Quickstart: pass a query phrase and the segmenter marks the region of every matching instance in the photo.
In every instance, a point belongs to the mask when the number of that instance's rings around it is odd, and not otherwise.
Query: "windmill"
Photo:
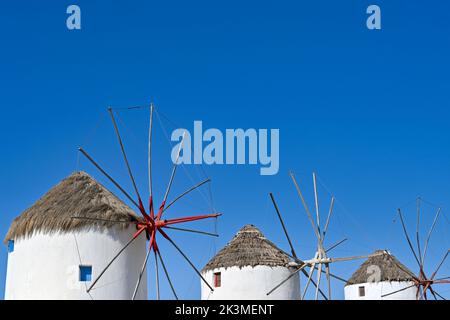
[[[313,217],[293,173],[290,171],[290,175],[312,227],[317,240],[317,250],[313,258],[308,260],[300,260],[296,253],[279,210],[278,206],[272,193],[270,193],[270,196],[283,229],[283,231],[288,241],[291,251],[290,257],[297,263],[296,270],[266,294],[269,295],[276,290],[297,273],[301,271],[307,278],[307,282],[301,298],[303,301],[311,282],[315,287],[315,300],[318,300],[320,294],[325,300],[331,300],[331,278],[333,278],[346,283],[346,280],[330,272],[330,265],[335,262],[339,262],[357,260],[379,255],[379,253],[369,255],[333,258],[328,255],[329,252],[340,245],[348,239],[345,238],[326,248],[324,245],[327,232],[335,201],[334,195],[331,198],[330,205],[324,227],[322,229],[318,195],[316,174],[313,172],[313,179],[316,222]],[[326,296],[320,288],[322,273],[325,273],[328,288]],[[317,272],[316,282],[312,279],[316,270]],[[304,269],[309,266],[309,273]]]
[[[173,246],[207,286],[213,291],[212,286],[207,282],[193,263],[185,253],[166,232],[166,230],[174,230],[194,233],[211,236],[218,236],[217,234],[196,230],[184,228],[174,227],[174,225],[205,219],[216,218],[222,214],[216,213],[194,216],[190,216],[168,219],[163,219],[163,214],[175,203],[193,191],[205,184],[210,182],[209,178],[193,186],[173,199],[171,202],[167,203],[169,195],[175,176],[184,140],[184,135],[180,143],[176,159],[173,165],[171,173],[167,187],[159,209],[155,212],[152,188],[152,134],[154,105],[150,104],[150,112],[148,138],[148,169],[149,201],[147,211],[144,205],[136,184],[125,150],[124,144],[120,134],[112,107],[108,109],[121,151],[125,165],[135,193],[136,200],[90,156],[81,146],[79,150],[102,174],[114,184],[122,193],[139,211],[142,216],[142,218],[135,222],[137,231],[125,245],[117,252],[93,281],[87,289],[87,292],[91,291],[108,269],[114,262],[141,234],[145,233],[147,239],[149,243],[143,265],[137,279],[136,285],[131,298],[134,300],[138,291],[151,252],[153,252],[155,260],[156,286],[156,298],[160,299],[159,284],[159,260],[174,297],[178,299],[177,295],[163,259],[157,241],[157,235],[159,234]],[[87,217],[72,217],[78,219],[94,219]],[[123,223],[123,221],[112,221],[108,220],[108,222],[117,223]]]
[[[430,239],[435,227],[441,212],[441,207],[437,208],[437,210],[429,230],[422,250],[420,238],[421,205],[424,200],[419,197],[416,200],[416,229],[415,233],[416,237],[416,251],[408,233],[403,215],[400,208],[396,209],[400,219],[404,235],[410,249],[419,268],[418,274],[413,277],[413,284],[405,288],[385,294],[381,297],[386,297],[394,294],[400,291],[406,290],[415,286],[417,287],[416,295],[416,299],[423,299],[427,300],[428,298],[427,292],[429,291],[433,296],[436,301],[438,297],[444,300],[446,299],[433,288],[433,285],[444,284],[450,284],[450,277],[443,277],[435,278],[447,258],[449,254],[450,250],[447,249],[435,270],[429,277],[426,274],[424,266],[425,266],[425,261]]]

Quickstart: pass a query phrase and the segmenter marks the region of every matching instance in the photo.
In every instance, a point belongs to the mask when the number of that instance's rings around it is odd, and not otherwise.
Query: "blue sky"
[[[414,231],[414,200],[418,195],[442,207],[444,214],[430,242],[429,272],[449,246],[450,170],[449,90],[450,22],[450,5],[443,1],[270,1],[175,1],[160,3],[152,1],[61,1],[7,2],[0,7],[0,102],[2,113],[0,120],[0,234],[5,234],[13,218],[33,203],[52,186],[75,170],[85,170],[118,194],[94,168],[77,156],[76,146],[83,145],[106,163],[109,170],[131,191],[106,111],[107,106],[123,107],[148,104],[151,99],[170,121],[161,121],[169,132],[175,124],[191,129],[194,120],[202,120],[206,128],[280,128],[280,173],[275,176],[260,176],[257,166],[210,166],[204,168],[213,180],[212,189],[215,208],[225,214],[218,221],[219,240],[211,240],[195,236],[175,235],[199,268],[245,224],[253,223],[282,248],[288,248],[268,196],[271,191],[276,195],[299,256],[305,259],[314,255],[313,234],[288,175],[289,170],[295,171],[312,207],[312,171],[317,171],[321,181],[320,190],[324,209],[331,191],[339,201],[330,228],[330,242],[346,235],[350,240],[333,253],[337,256],[369,253],[378,248],[387,248],[412,269],[417,270],[395,217],[397,207],[403,207],[410,231]],[[139,111],[120,114],[129,131],[125,136],[139,185],[144,191],[146,184],[145,147],[145,117]],[[161,244],[181,298],[199,298],[199,283],[194,274],[169,246]],[[161,130],[157,129],[155,149],[156,192],[162,193],[169,174],[169,146]],[[79,4],[82,12],[82,31],[68,31],[65,25],[66,9],[72,3]],[[373,2],[381,6],[382,30],[370,31],[365,27],[366,9]],[[0,253],[0,293],[3,292],[8,250],[4,246]],[[344,277],[350,276],[360,262],[337,265],[332,271]],[[198,168],[188,167],[177,177],[175,190],[190,184],[182,174],[201,172]],[[424,232],[437,206],[424,205]],[[344,297],[341,283],[332,283],[336,299]],[[198,193],[190,201],[199,209],[203,200]],[[162,296],[170,299],[169,287],[164,283]],[[442,268],[442,275],[450,275],[449,263]],[[439,292],[450,298],[450,290],[444,287]],[[212,222],[198,225],[212,230]],[[154,287],[149,283],[150,296],[154,294]]]

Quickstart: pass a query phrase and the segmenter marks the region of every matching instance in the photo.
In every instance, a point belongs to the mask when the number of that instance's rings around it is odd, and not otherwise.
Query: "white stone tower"
[[[145,232],[139,236],[111,266],[91,291],[87,294],[87,288],[91,282],[113,257],[130,239],[136,231],[133,222],[138,219],[132,210],[109,191],[84,172],[76,172],[53,188],[32,206],[14,220],[5,238],[9,248],[5,294],[5,299],[131,299],[146,251]],[[137,297],[139,299],[147,299],[147,285],[141,285]],[[124,223],[112,223],[105,220],[124,221]],[[92,220],[78,219],[76,217],[92,218]],[[146,284],[145,274],[142,283]]]
[[[417,288],[413,281],[414,275],[407,267],[402,264],[392,255],[388,252],[383,250],[379,250],[374,253],[385,253],[381,255],[371,257],[364,262],[348,281],[344,289],[346,300],[416,300]]]
[[[299,280],[298,273],[268,297],[266,293],[290,275],[293,270],[289,267],[290,263],[289,257],[282,252],[271,242],[253,225],[245,225],[219,253],[209,261],[202,271],[202,276],[215,287],[213,292],[202,282],[201,297],[204,300],[236,299],[253,300],[277,299],[284,300],[290,300],[299,299]]]

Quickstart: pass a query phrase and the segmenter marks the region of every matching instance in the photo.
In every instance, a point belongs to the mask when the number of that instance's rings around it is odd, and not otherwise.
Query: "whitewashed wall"
[[[278,289],[268,296],[267,293],[274,287],[289,276],[291,272],[289,268],[281,267],[258,266],[254,267],[247,266],[242,268],[236,267],[226,268],[221,268],[205,272],[203,275],[208,282],[213,286],[213,274],[216,272],[221,272],[221,287],[215,288],[213,293],[202,281],[201,286],[201,296],[202,300],[227,300],[232,299],[255,300],[295,300],[300,298],[300,287],[298,273],[285,283]]]
[[[15,241],[14,251],[8,254],[7,274],[5,292],[5,299],[131,299],[146,252],[145,246],[146,242],[144,233],[139,236],[114,262],[90,292],[90,297],[85,288],[92,282],[79,282],[79,265],[92,265],[92,281],[96,277],[119,250],[129,241],[136,230],[133,225],[126,229],[113,228],[100,230],[96,229],[70,233],[44,234],[38,233],[29,238],[23,238]],[[147,283],[145,274],[142,280],[137,297],[139,299],[147,299]]]
[[[345,294],[345,300],[416,300],[417,287],[413,287],[386,297],[382,297],[382,295],[386,294],[411,286],[414,282],[385,281],[380,282],[367,283],[351,285],[345,286],[344,290]],[[360,298],[359,293],[359,287],[364,285],[365,289],[365,296]]]

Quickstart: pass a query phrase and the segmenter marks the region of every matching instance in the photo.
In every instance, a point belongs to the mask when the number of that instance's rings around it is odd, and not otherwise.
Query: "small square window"
[[[221,272],[217,272],[215,273],[214,274],[214,287],[216,287],[216,288],[221,286]]]
[[[360,286],[358,289],[359,291],[359,295],[360,297],[364,297],[365,295],[365,288],[364,286]]]
[[[8,252],[10,253],[14,251],[14,240],[9,240],[8,243]]]
[[[84,266],[80,265],[79,268],[79,281],[82,282],[86,282],[91,281],[92,277],[92,266]]]

